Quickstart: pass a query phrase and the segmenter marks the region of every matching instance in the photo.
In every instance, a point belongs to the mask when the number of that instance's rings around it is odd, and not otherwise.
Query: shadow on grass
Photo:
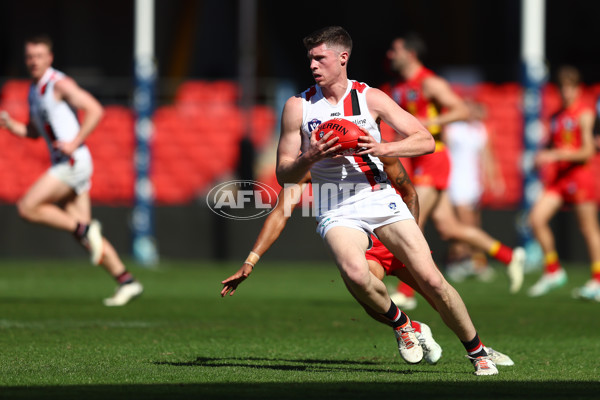
[[[395,399],[539,399],[597,399],[600,392],[600,382],[575,382],[571,381],[559,382],[496,382],[493,377],[482,379],[470,382],[382,383],[360,382],[319,383],[269,383],[255,384],[243,383],[195,384],[153,384],[87,385],[32,387],[8,387],[0,388],[0,398],[13,399],[50,399],[59,398],[63,400],[76,399],[94,400],[99,399],[217,399],[285,399],[324,399],[376,399],[380,396]]]
[[[348,360],[294,359],[264,358],[248,357],[250,358],[221,358],[199,357],[192,361],[176,362],[166,361],[154,362],[155,365],[164,365],[182,367],[210,367],[214,368],[235,367],[289,371],[336,372],[369,372],[399,374],[411,374],[420,371],[390,369],[389,364],[365,360],[358,361]]]

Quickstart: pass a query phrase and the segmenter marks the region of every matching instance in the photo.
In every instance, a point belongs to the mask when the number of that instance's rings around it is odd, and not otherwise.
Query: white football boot
[[[521,247],[516,247],[513,251],[511,260],[507,267],[507,272],[510,283],[510,287],[509,289],[510,293],[517,293],[520,289],[522,285],[524,277],[524,268],[526,259],[526,255],[525,250]]]
[[[527,290],[530,297],[538,297],[546,294],[550,291],[554,289],[558,288],[566,284],[567,280],[567,275],[563,268],[553,273],[544,273],[537,283]]]
[[[496,375],[498,374],[498,370],[495,364],[491,359],[489,355],[487,356],[473,357],[467,355],[466,357],[470,359],[475,369],[474,374],[478,376],[483,376]]]
[[[421,328],[421,332],[416,332],[416,335],[423,350],[423,359],[429,364],[436,364],[442,356],[442,349],[440,345],[434,340],[430,327],[424,323],[420,322]]]
[[[121,285],[116,289],[115,293],[112,297],[104,299],[103,303],[106,306],[112,307],[115,306],[122,306],[126,304],[134,298],[142,294],[143,290],[143,286],[137,281],[133,281],[133,282],[126,284]]]
[[[399,352],[402,358],[409,364],[418,364],[423,358],[423,350],[412,326],[408,325],[403,328],[394,329],[398,345]]]
[[[96,220],[92,220],[89,225],[85,238],[87,246],[90,252],[90,260],[93,265],[97,265],[101,262],[103,254],[103,239],[101,230],[101,226],[100,222]]]
[[[514,364],[513,360],[508,356],[489,347],[484,346],[484,348],[490,358],[494,363],[495,365],[500,366],[513,366]]]
[[[389,296],[396,306],[402,310],[411,310],[415,309],[417,305],[417,299],[413,296],[409,297],[402,293],[397,291],[396,291]]]
[[[472,258],[468,258],[459,261],[455,261],[447,264],[445,270],[445,274],[450,282],[460,283],[464,281],[468,278],[475,275],[475,267]]]
[[[573,297],[577,299],[591,300],[600,302],[600,282],[594,279],[590,279],[584,286],[574,289],[572,293]]]

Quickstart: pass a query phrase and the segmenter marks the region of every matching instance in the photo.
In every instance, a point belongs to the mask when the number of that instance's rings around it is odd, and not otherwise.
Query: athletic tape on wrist
[[[247,257],[246,261],[244,262],[254,267],[260,258],[260,256],[256,253],[252,251],[251,251]]]

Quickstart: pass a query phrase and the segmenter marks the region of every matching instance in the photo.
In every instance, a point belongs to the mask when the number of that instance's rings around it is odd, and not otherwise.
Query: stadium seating
[[[274,111],[270,107],[258,105],[245,114],[237,104],[240,90],[236,83],[229,81],[190,81],[182,83],[176,92],[174,104],[157,108],[154,117],[154,135],[151,141],[152,164],[150,175],[155,187],[154,194],[158,204],[187,204],[210,189],[211,184],[224,177],[231,176],[239,156],[239,142],[245,134],[249,135],[256,148],[260,149],[268,143],[273,133],[276,119]],[[131,109],[120,106],[105,106],[103,119],[87,141],[94,159],[94,172],[91,196],[94,203],[116,205],[131,204],[133,200],[135,175],[134,162],[135,137],[134,130],[135,118]],[[0,159],[0,201],[11,203],[16,201],[33,181],[48,167],[49,159],[45,144],[41,141],[24,141],[3,132],[0,136],[0,146],[11,151],[4,151]],[[22,121],[28,121],[27,97],[30,81],[13,80],[5,83],[0,92],[0,110],[6,110],[15,118]]]
[[[247,134],[258,152],[262,150],[272,141],[277,117],[272,107],[257,105],[246,113],[239,107],[240,87],[234,82],[193,80],[182,83],[176,91],[173,104],[157,107],[153,118],[154,135],[151,141],[152,165],[150,175],[154,185],[154,194],[158,204],[179,204],[188,203],[205,193],[218,181],[233,176],[239,155],[239,142]],[[475,86],[454,88],[462,95],[471,97],[485,104],[488,111],[487,123],[493,150],[507,187],[506,195],[499,199],[486,192],[483,198],[484,206],[496,208],[514,208],[521,202],[522,182],[520,158],[523,150],[522,137],[522,88],[516,83],[495,84],[483,83]],[[132,110],[126,107],[108,105],[101,123],[87,141],[94,158],[94,174],[91,195],[95,204],[127,205],[132,203],[134,194],[135,170],[134,166],[135,136],[134,132],[135,118]],[[45,142],[22,140],[0,131],[0,146],[3,150],[0,160],[0,202],[14,203],[34,180],[48,167],[49,159]],[[28,119],[27,97],[30,84],[27,80],[9,80],[0,89],[0,110],[6,110],[16,119],[23,121]],[[546,119],[561,105],[557,88],[548,84],[543,91],[543,115]],[[262,172],[257,179],[279,189],[273,172]],[[586,88],[586,99],[591,102],[600,95],[600,83]],[[594,169],[600,172],[600,156],[593,160]],[[392,133],[382,125],[383,137],[390,139]],[[598,174],[597,197],[600,202],[600,173]]]

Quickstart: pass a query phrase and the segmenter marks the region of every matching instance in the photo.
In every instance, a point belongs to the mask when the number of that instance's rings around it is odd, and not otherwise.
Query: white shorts
[[[93,164],[90,152],[86,146],[82,146],[73,153],[72,162],[67,161],[52,165],[48,171],[50,174],[63,182],[73,189],[78,194],[80,194],[90,190],[91,186],[91,178],[93,171]]]
[[[480,201],[483,191],[482,186],[478,181],[472,180],[461,180],[455,179],[451,181],[448,191],[450,199],[452,204],[458,206],[476,206]]]
[[[317,232],[324,238],[328,231],[335,226],[341,226],[348,227],[363,231],[368,235],[374,234],[374,230],[382,226],[402,220],[414,219],[408,208],[399,195],[390,187],[370,193],[371,194],[356,201],[342,205],[337,208],[327,211],[317,218]]]

